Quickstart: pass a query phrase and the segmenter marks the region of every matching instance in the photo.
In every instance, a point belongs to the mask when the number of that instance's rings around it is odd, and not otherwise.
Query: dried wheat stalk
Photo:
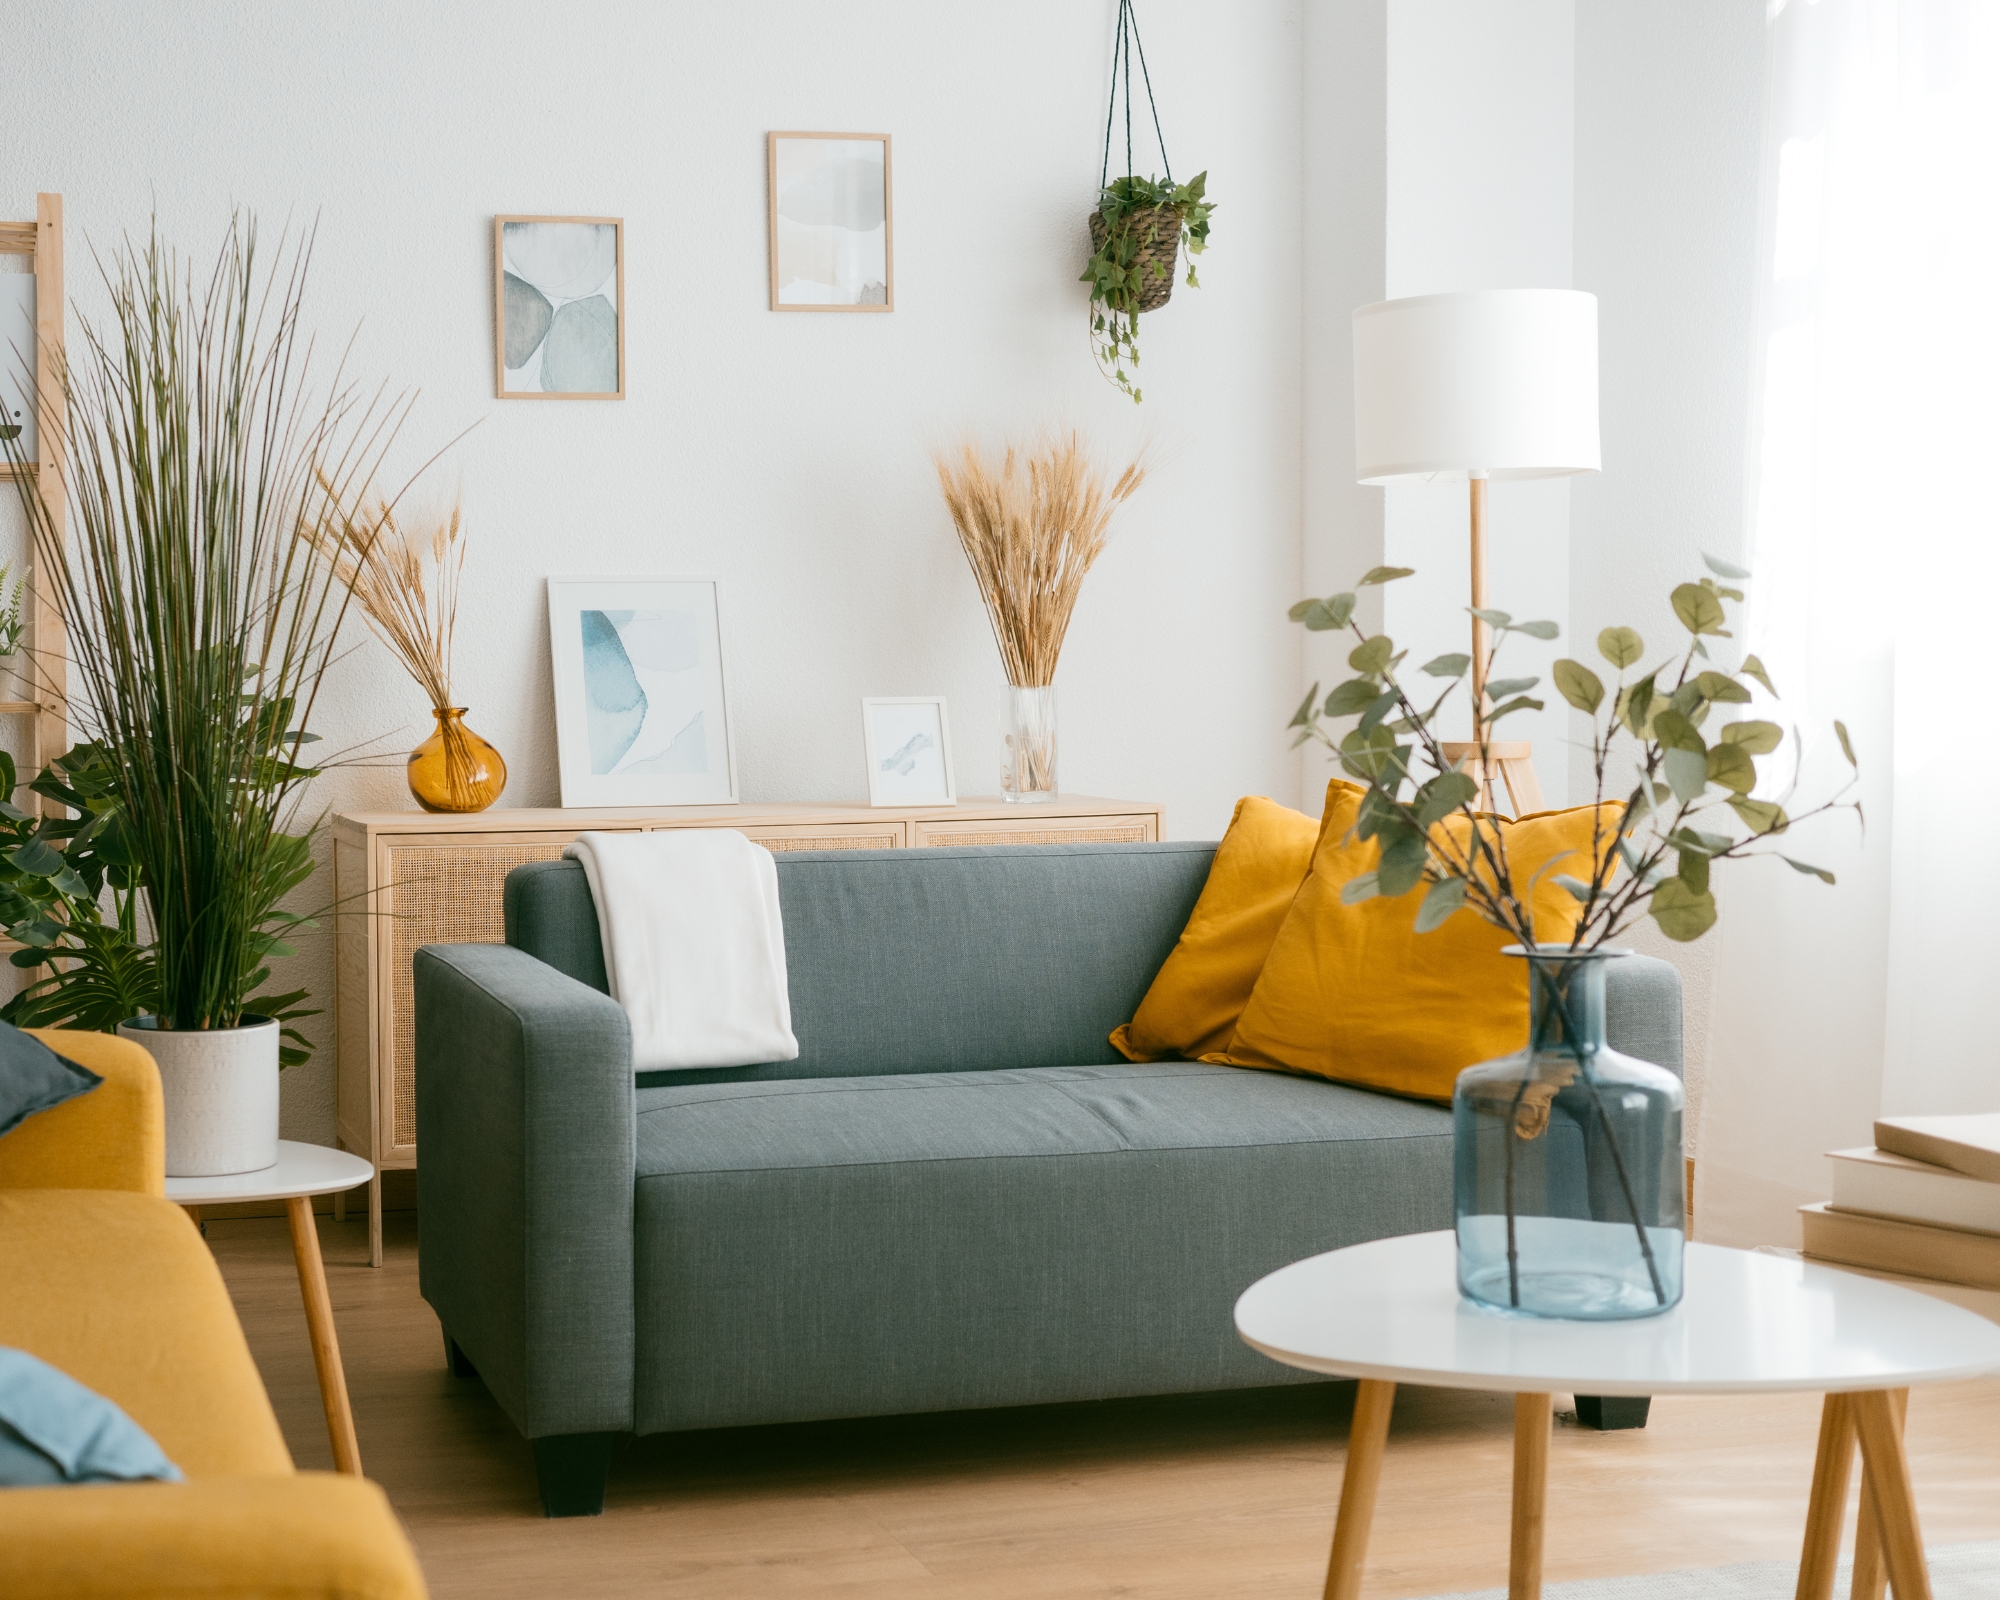
[[[933,457],[943,494],[985,605],[1010,685],[1039,688],[1052,683],[1065,634],[1085,575],[1104,547],[1112,512],[1142,485],[1147,469],[1143,458],[1133,460],[1110,486],[1074,430],[1053,430],[1027,446],[1008,446],[997,472],[974,441]]]
[[[461,539],[461,509],[454,504],[421,517],[428,531],[403,526],[387,503],[364,509],[352,518],[324,519],[329,525],[313,541],[341,583],[349,588],[377,635],[425,690],[435,711],[452,708],[451,663],[460,580],[466,550]],[[329,497],[334,486],[322,482]]]

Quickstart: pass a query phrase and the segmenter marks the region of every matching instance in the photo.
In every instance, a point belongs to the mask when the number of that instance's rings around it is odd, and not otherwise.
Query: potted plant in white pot
[[[116,812],[120,863],[143,890],[155,1004],[117,1027],[145,1045],[160,1066],[167,1105],[167,1172],[181,1177],[254,1170],[276,1161],[282,1023],[253,1001],[299,917],[283,903],[314,870],[303,789],[315,771],[295,758],[351,594],[317,550],[341,537],[393,434],[402,409],[315,386],[300,311],[309,239],[265,273],[257,270],[254,221],[233,225],[212,272],[198,276],[154,238],[142,249],[127,243],[103,268],[113,316],[85,334],[63,377],[61,407],[42,426],[63,430],[73,463],[67,490],[74,538],[66,542],[31,475],[15,476],[47,585],[66,626],[78,683],[70,714],[105,757],[103,805]],[[296,1010],[297,993],[266,1002]]]

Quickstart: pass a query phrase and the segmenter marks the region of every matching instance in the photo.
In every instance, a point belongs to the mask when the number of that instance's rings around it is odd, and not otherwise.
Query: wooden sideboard
[[[381,1172],[416,1164],[412,957],[419,947],[439,943],[497,943],[503,940],[502,885],[507,872],[524,863],[555,859],[580,831],[646,831],[674,828],[735,828],[772,851],[912,848],[998,844],[1153,841],[1161,836],[1162,810],[1157,804],[1064,796],[1036,806],[974,800],[950,807],[911,809],[800,804],[628,809],[516,809],[457,815],[393,812],[340,814],[333,819],[335,902],[338,1131],[343,1147],[370,1160],[376,1170],[370,1189],[370,1260],[381,1264]]]

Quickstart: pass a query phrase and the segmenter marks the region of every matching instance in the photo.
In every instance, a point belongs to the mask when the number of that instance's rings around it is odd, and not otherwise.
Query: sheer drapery
[[[1779,0],[1771,12],[1748,551],[1755,574],[1744,643],[1770,666],[1783,699],[1755,712],[1803,729],[1801,799],[1823,794],[1847,774],[1830,723],[1845,718],[1861,761],[1866,837],[1847,816],[1795,828],[1783,848],[1840,874],[1833,890],[1769,863],[1721,880],[1721,938],[1696,1202],[1702,1236],[1737,1243],[1796,1242],[1796,1206],[1827,1193],[1826,1150],[1871,1142],[1870,1121],[1883,1112],[2000,1110],[2000,675],[1993,670],[2000,612],[2000,395],[2000,5],[1972,0]]]

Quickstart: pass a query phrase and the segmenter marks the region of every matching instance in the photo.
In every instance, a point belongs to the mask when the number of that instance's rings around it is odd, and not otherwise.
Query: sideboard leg
[[[1825,1395],[1795,1600],[1831,1600],[1841,1539],[1841,1526],[1853,1460],[1855,1435],[1851,1396],[1836,1394]]]
[[[1890,1391],[1869,1391],[1849,1397],[1868,1478],[1872,1482],[1884,1563],[1895,1600],[1932,1600],[1914,1501],[1914,1495],[1894,1400]]]
[[[1883,1561],[1878,1507],[1871,1475],[1864,1469],[1856,1536],[1856,1546],[1851,1594],[1852,1600],[1883,1600],[1887,1581],[1887,1570]],[[1903,1428],[1907,1413],[1908,1390],[1891,1391],[1892,1400],[1895,1404],[1899,1431]]]
[[[1358,1600],[1362,1574],[1396,1387],[1392,1382],[1364,1379],[1359,1384],[1350,1429],[1337,1518],[1323,1600]]]
[[[1523,1393],[1515,1395],[1515,1426],[1511,1538],[1508,1600],[1540,1600],[1542,1575],[1547,1469],[1553,1423],[1553,1395]]]
[[[369,1205],[369,1266],[380,1269],[384,1262],[383,1244],[382,1171],[377,1167],[368,1185]]]

